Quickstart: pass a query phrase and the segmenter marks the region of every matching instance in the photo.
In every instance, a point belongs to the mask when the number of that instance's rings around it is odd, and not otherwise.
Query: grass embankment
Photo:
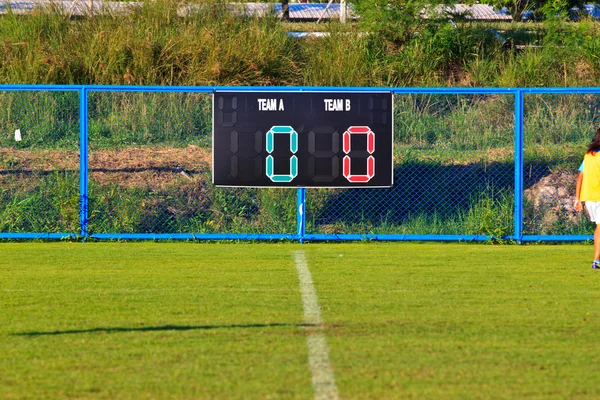
[[[178,2],[149,2],[130,16],[100,17],[72,20],[65,16],[42,13],[24,16],[10,15],[0,16],[0,83],[65,83],[161,85],[286,85],[379,86],[595,86],[600,73],[598,25],[592,22],[572,24],[495,24],[461,23],[455,29],[448,23],[435,24],[401,45],[387,42],[374,34],[363,35],[365,28],[358,24],[344,25],[336,23],[292,25],[270,18],[256,19],[233,16],[216,6],[210,11],[183,18],[177,16]],[[500,42],[488,30],[491,26],[516,43],[536,46],[517,52],[503,49]],[[300,29],[330,31],[331,37],[302,40],[287,37],[287,31]]]
[[[5,399],[34,398],[310,398],[312,393],[301,296],[292,253],[299,250],[306,254],[324,319],[324,332],[330,350],[329,358],[341,398],[408,398],[465,399],[476,395],[483,399],[513,399],[517,398],[572,399],[599,398],[596,369],[600,352],[596,338],[599,327],[597,272],[589,268],[591,246],[489,246],[462,244],[250,244],[85,243],[6,243],[0,249],[0,351],[0,392]]]
[[[149,233],[204,232],[293,233],[296,228],[294,191],[216,188],[211,185],[210,98],[206,95],[94,93],[90,96],[90,233],[145,232]],[[312,190],[308,192],[307,227],[309,232],[341,233],[468,234],[507,235],[513,232],[514,130],[512,115],[514,104],[512,96],[397,95],[395,99],[395,186],[390,189],[356,190]],[[0,95],[6,107],[0,111],[0,125],[6,133],[21,128],[23,140],[17,143],[10,134],[0,137],[0,160],[2,187],[0,232],[78,232],[78,104],[73,93],[5,93]],[[595,123],[596,96],[528,96],[525,123],[525,188],[532,186],[546,175],[559,171],[575,171]],[[588,233],[590,228],[584,219],[574,219],[554,201],[534,209],[526,197],[525,233]],[[559,209],[555,218],[545,218],[551,209]]]

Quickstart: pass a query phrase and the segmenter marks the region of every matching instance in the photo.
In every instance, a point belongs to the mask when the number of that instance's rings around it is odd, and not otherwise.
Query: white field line
[[[338,400],[338,393],[333,373],[329,361],[329,351],[323,329],[323,322],[316,292],[308,265],[303,251],[296,251],[294,255],[296,268],[298,273],[304,311],[304,321],[307,326],[307,339],[308,353],[315,399],[320,400]]]

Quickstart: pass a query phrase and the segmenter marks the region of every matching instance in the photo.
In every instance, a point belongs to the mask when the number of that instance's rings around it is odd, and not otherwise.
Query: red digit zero
[[[369,182],[375,175],[375,159],[373,155],[375,148],[375,133],[367,126],[351,126],[343,133],[343,152],[346,154],[343,159],[343,176],[350,182]],[[351,175],[351,166],[352,160],[349,154],[351,150],[351,135],[359,135],[366,135],[368,153],[370,154],[367,159],[367,174],[363,175]]]

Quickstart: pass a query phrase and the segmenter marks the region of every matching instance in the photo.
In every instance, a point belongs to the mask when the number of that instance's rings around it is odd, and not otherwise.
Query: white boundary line
[[[295,263],[300,283],[304,313],[304,321],[307,326],[307,341],[308,353],[315,399],[320,400],[338,400],[338,393],[333,373],[329,361],[329,351],[323,331],[323,322],[316,292],[303,250],[294,252]]]

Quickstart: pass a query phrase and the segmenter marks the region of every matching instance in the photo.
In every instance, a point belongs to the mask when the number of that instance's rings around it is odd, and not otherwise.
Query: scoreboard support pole
[[[524,165],[523,158],[524,136],[524,123],[523,119],[524,109],[524,95],[522,90],[517,90],[515,97],[515,111],[514,144],[515,154],[514,183],[515,187],[514,202],[514,239],[517,244],[521,244],[523,228],[523,192],[524,188],[523,181],[523,173]]]
[[[306,232],[306,188],[298,188],[297,191],[297,232],[299,243],[304,244],[304,239]]]

